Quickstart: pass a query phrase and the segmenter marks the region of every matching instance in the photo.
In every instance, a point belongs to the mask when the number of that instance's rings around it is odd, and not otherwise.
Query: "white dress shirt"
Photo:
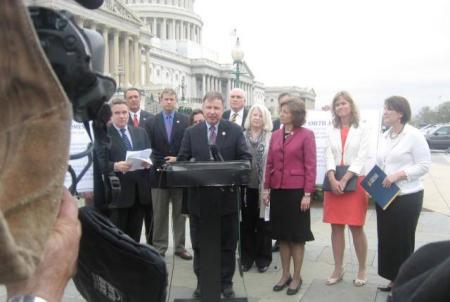
[[[418,129],[406,124],[400,134],[394,138],[389,137],[392,129],[387,130],[383,135],[380,141],[380,146],[377,158],[377,163],[384,172],[388,175],[401,171],[405,172],[407,179],[396,182],[400,189],[400,195],[409,194],[423,190],[423,186],[421,182],[420,177],[427,173],[431,164],[431,156],[429,147],[423,134]]]
[[[125,130],[125,134],[128,138],[130,142],[132,149],[133,147],[133,143],[130,132],[129,133],[128,126],[125,126],[126,132]],[[114,127],[118,132],[120,137],[122,137],[122,134],[120,130],[122,128],[117,127],[114,123],[113,125]]]
[[[238,114],[234,123],[240,126],[242,125],[244,112],[244,106],[240,111],[236,112]],[[235,113],[232,109],[230,112],[229,122],[230,121],[231,121]]]

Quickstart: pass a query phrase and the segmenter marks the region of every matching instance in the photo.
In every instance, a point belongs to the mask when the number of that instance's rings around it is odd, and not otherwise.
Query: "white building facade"
[[[178,93],[179,105],[192,108],[199,107],[204,94],[209,91],[220,91],[226,99],[229,92],[236,84],[233,64],[219,64],[217,53],[202,46],[202,34],[203,20],[194,11],[195,0],[104,0],[104,4],[97,10],[86,10],[74,1],[62,0],[27,0],[28,4],[68,10],[73,14],[76,22],[80,27],[92,29],[100,33],[105,41],[104,73],[116,79],[120,91],[130,87],[136,87],[142,90],[145,96],[143,105],[147,110],[154,111],[158,110],[157,98],[161,90],[166,87],[175,89]],[[239,87],[246,91],[247,107],[255,103],[268,104],[263,83],[255,82],[255,77],[245,62],[240,67],[241,73]]]

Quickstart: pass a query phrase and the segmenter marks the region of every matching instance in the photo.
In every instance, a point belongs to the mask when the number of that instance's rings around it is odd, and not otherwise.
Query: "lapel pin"
[[[181,122],[179,121],[178,119],[176,122],[177,124]]]
[[[226,132],[224,130],[222,133],[222,136],[225,136],[226,134]]]

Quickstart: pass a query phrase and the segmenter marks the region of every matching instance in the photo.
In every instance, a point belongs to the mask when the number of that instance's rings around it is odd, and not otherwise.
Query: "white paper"
[[[133,171],[143,169],[145,169],[142,164],[143,163],[147,163],[151,165],[152,165],[152,160],[151,162],[150,156],[152,152],[153,151],[149,148],[150,149],[146,149],[138,151],[127,151],[126,157],[126,161],[130,163],[132,165],[129,171]]]
[[[264,220],[265,221],[267,222],[270,221],[270,203],[269,205],[265,207]]]

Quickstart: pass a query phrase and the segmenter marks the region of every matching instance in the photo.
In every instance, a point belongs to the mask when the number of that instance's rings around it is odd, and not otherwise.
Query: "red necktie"
[[[137,114],[134,114],[134,116],[133,123],[135,128],[138,128],[139,126],[139,121],[137,117]]]

